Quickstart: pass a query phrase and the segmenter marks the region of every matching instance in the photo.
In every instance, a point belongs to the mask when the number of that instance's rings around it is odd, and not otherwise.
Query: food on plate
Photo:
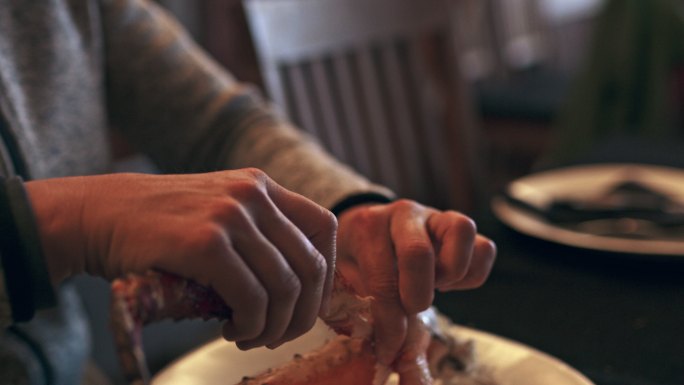
[[[461,384],[460,379],[466,378],[473,384],[492,384],[476,365],[472,342],[458,340],[444,331],[433,310],[429,310],[409,319],[409,328],[405,345],[391,368],[378,364],[373,352],[373,327],[370,309],[372,298],[357,296],[341,276],[336,274],[328,315],[322,320],[339,335],[312,352],[304,352],[283,365],[252,377],[244,377],[239,385],[293,385],[332,385],[336,384],[385,385],[393,372],[399,377],[400,383],[421,384]],[[151,271],[141,275],[130,275],[112,282],[112,327],[122,371],[131,384],[148,384],[150,378],[142,348],[142,327],[146,324],[168,318],[176,320],[194,318],[230,319],[231,311],[213,290],[175,275]]]
[[[319,348],[307,353],[295,355],[291,360],[278,367],[269,369],[255,376],[244,377],[238,385],[260,385],[264,384],[275,385],[310,384],[324,385],[345,384],[372,384],[375,376],[375,361],[370,341],[342,335],[338,335]]]

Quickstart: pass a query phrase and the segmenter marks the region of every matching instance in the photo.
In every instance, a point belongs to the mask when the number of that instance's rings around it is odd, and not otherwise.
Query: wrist
[[[332,213],[339,218],[343,213],[353,208],[360,206],[391,203],[394,200],[382,194],[374,193],[363,193],[349,196],[334,205],[331,209]]]
[[[56,285],[68,277],[84,271],[84,257],[81,225],[83,194],[79,184],[65,183],[59,179],[49,179],[26,182],[25,187],[33,208],[37,230],[52,283]]]

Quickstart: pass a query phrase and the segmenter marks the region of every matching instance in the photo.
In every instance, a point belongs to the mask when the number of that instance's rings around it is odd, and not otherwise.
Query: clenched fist
[[[390,204],[367,204],[348,209],[340,214],[337,244],[338,248],[338,269],[360,294],[374,297],[372,310],[375,323],[376,353],[381,362],[388,365],[394,360],[406,340],[407,322],[419,312],[428,308],[432,302],[435,290],[465,289],[478,287],[487,279],[495,259],[496,247],[492,241],[477,233],[476,225],[469,217],[454,211],[440,211],[409,200],[401,200]]]

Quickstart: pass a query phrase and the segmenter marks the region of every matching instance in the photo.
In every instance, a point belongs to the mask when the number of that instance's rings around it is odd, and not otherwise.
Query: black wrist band
[[[332,207],[331,211],[335,216],[339,216],[343,211],[354,206],[367,203],[381,203],[383,204],[390,203],[394,200],[382,194],[374,193],[364,193],[350,196],[344,199]]]
[[[12,177],[0,182],[0,255],[2,259],[6,285],[14,321],[26,321],[32,318],[36,309],[54,305],[56,300],[47,270],[32,208],[20,177]]]

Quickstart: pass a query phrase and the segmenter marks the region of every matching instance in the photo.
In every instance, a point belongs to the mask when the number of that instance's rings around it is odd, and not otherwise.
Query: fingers
[[[336,220],[328,211],[303,197],[283,189],[258,170],[246,170],[248,177],[241,182],[233,184],[229,195],[225,199],[230,202],[229,209],[218,210],[213,216],[225,229],[229,245],[256,279],[259,284],[218,291],[229,306],[233,307],[235,318],[224,326],[224,337],[236,341],[239,348],[246,349],[264,345],[273,348],[304,333],[310,329],[328,298],[332,285],[332,275],[334,267]],[[242,297],[255,288],[256,293],[263,292],[244,306]]]
[[[330,263],[305,235],[303,232],[275,209],[257,217],[261,229],[270,242],[280,251],[296,276],[300,288],[290,323],[281,337],[268,346],[272,348],[297,337],[312,328],[321,309],[322,303],[328,299],[324,292]],[[329,238],[334,237],[334,227],[331,227]]]
[[[399,202],[399,211],[392,218],[390,226],[391,235],[396,253],[400,299],[406,314],[415,314],[426,309],[431,305],[434,295],[435,269],[435,254],[431,238],[427,231],[425,224],[427,212],[415,204]]]
[[[428,219],[427,225],[434,241],[438,246],[436,268],[436,287],[440,290],[467,289],[477,287],[484,283],[493,265],[496,253],[496,248],[493,242],[487,238],[477,233],[476,225],[471,219],[457,212],[449,211],[435,214]]]
[[[495,259],[496,247],[492,241],[477,233],[477,228],[473,220],[463,214],[453,211],[440,212],[411,201],[399,201],[392,204],[391,225],[391,236],[396,256],[396,262],[401,302],[406,314],[414,314],[428,308],[432,302],[435,288],[441,290],[468,289],[481,286],[487,279]]]
[[[407,328],[406,319],[406,315],[403,311],[398,301],[377,301],[372,308],[372,315],[375,323],[378,327],[374,327],[375,348],[375,352],[380,363],[384,365],[390,365],[396,357],[400,349],[405,338]]]
[[[325,262],[325,278],[323,284],[320,314],[327,313],[335,268],[337,220],[331,212],[298,194],[285,189],[269,179],[266,183],[269,195],[278,208],[299,230],[320,254]],[[294,258],[295,267],[306,271],[309,267],[300,265],[302,259]],[[279,246],[286,247],[286,242],[278,242]],[[298,255],[296,250],[293,254],[287,253],[294,257]],[[274,233],[271,238],[278,239]]]
[[[230,341],[240,341],[252,339],[261,334],[266,322],[268,295],[257,277],[253,275],[251,269],[238,258],[230,258],[231,263],[227,267],[233,272],[229,280],[224,276],[210,278],[209,285],[219,293],[228,307],[232,310],[232,318],[224,323],[222,329],[223,337]],[[223,269],[215,269],[216,273]]]
[[[78,228],[70,230],[71,238],[58,233],[60,242],[71,239],[87,253],[78,262],[78,269],[106,276],[156,269],[179,275],[215,289],[233,311],[233,319],[223,328],[227,339],[238,341],[242,349],[264,344],[275,344],[295,337],[310,328],[321,308],[325,308],[331,289],[334,266],[336,220],[330,212],[301,196],[287,191],[257,169],[242,169],[203,174],[161,175],[120,174],[73,180],[69,183],[85,183],[87,188],[67,190],[87,192],[76,196],[84,210]]]
[[[191,263],[187,263],[187,259],[174,259],[162,265],[161,269],[177,272],[195,280],[199,283],[213,288],[222,298],[228,307],[232,309],[232,319],[224,324],[223,331],[224,338],[237,342],[240,348],[245,349],[277,341],[284,333],[291,320],[300,289],[298,278],[282,255],[258,230],[247,212],[240,207],[232,207],[221,221],[222,225],[207,225],[188,230],[191,243],[186,248],[196,250]],[[240,232],[230,232],[226,230],[240,228]]]
[[[435,288],[446,290],[475,287],[482,284],[491,270],[495,254],[495,246],[490,240],[477,234],[476,226],[469,217],[453,211],[441,212],[409,200],[401,200],[390,204],[362,206],[345,211],[340,218],[339,240],[341,257],[339,267],[347,278],[360,293],[374,298],[372,311],[375,322],[376,353],[381,364],[389,364],[396,358],[407,333],[407,319],[426,308],[432,303]],[[403,378],[407,379],[412,377],[408,374]]]
[[[401,303],[393,247],[391,240],[387,235],[390,225],[388,216],[369,216],[359,218],[363,223],[357,224],[365,230],[359,234],[358,240],[360,245],[364,245],[357,259],[361,276],[363,276],[364,293],[375,298],[371,309],[375,327],[375,352],[379,362],[385,365],[391,364],[396,357],[405,339],[407,329],[405,312]]]
[[[191,229],[189,234],[197,251],[192,264],[186,264],[183,259],[168,260],[159,266],[164,270],[177,272],[195,280],[200,284],[213,288],[222,298],[228,307],[232,309],[232,319],[224,324],[223,333],[225,338],[232,341],[239,341],[252,339],[261,334],[266,324],[268,301],[268,293],[253,270],[233,247],[226,236],[224,229],[217,226],[210,226]]]
[[[439,287],[461,281],[466,275],[470,267],[472,252],[477,231],[475,223],[469,218],[457,212],[452,211],[433,214],[426,223],[434,239],[439,246],[437,266],[437,286]]]
[[[229,337],[237,342],[237,346],[241,349],[248,349],[264,345],[275,343],[281,339],[291,325],[297,304],[301,299],[303,289],[300,277],[292,268],[279,249],[268,240],[252,222],[247,221],[241,226],[244,230],[232,237],[234,247],[240,257],[259,281],[265,292],[265,306],[250,304],[261,311],[257,313],[252,309],[234,309],[234,314],[242,318],[234,320],[235,326],[243,326],[241,334],[228,335],[228,327],[224,327],[224,336]],[[299,311],[315,321],[317,306],[312,309],[306,309]],[[232,295],[242,296],[248,287],[232,293]],[[252,324],[244,325],[251,320]]]
[[[482,286],[486,281],[492,269],[496,256],[496,246],[493,241],[483,236],[478,234],[475,240],[475,244],[472,255],[470,267],[466,275],[459,281],[453,281],[446,283],[442,286],[438,286],[440,290],[445,291],[461,289],[472,289]]]
[[[402,347],[400,355],[394,364],[394,368],[399,376],[399,385],[420,385],[433,383],[428,365],[426,353],[430,342],[431,336],[427,329],[417,315],[408,317],[408,333],[403,347]]]
[[[419,385],[432,384],[433,381],[428,364],[427,358],[424,353],[422,355],[413,359],[413,362],[402,363],[402,368],[396,369],[399,375],[399,385]]]

